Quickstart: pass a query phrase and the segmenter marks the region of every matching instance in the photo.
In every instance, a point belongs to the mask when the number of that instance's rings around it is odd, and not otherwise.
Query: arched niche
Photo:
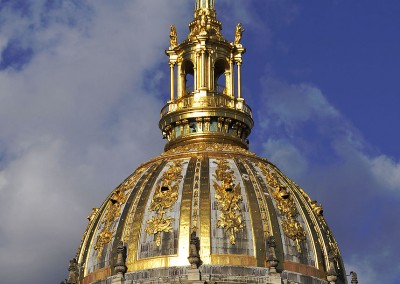
[[[181,97],[189,94],[193,92],[194,90],[194,64],[189,60],[184,60],[182,64],[180,78],[181,82],[180,83],[182,87],[181,89],[182,91]]]
[[[214,68],[214,88],[217,93],[225,94],[226,95],[230,94],[230,87],[229,89],[230,83],[230,70],[228,62],[224,59],[218,59],[215,61]]]

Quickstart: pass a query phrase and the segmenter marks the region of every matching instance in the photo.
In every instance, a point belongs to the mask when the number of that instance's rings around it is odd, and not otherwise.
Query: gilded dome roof
[[[276,243],[275,253],[278,261],[277,271],[292,272],[313,279],[326,279],[329,252],[335,256],[335,266],[341,280],[345,274],[338,247],[322,215],[322,207],[310,198],[298,185],[288,178],[273,164],[240,147],[225,144],[201,143],[176,148],[168,151],[142,165],[112,192],[100,208],[92,215],[78,257],[78,263],[83,263],[84,284],[112,275],[116,260],[117,243],[122,240],[127,249],[126,256],[127,276],[136,280],[156,279],[161,275],[169,275],[171,268],[176,277],[185,275],[185,269],[191,265],[188,260],[191,233],[196,232],[200,242],[199,254],[202,264],[199,271],[221,277],[226,276],[222,267],[228,267],[231,278],[242,276],[246,269],[257,271],[253,278],[267,277],[270,253],[269,238],[273,235]]]
[[[323,208],[270,162],[248,151],[248,137],[253,126],[252,113],[241,94],[241,74],[242,56],[245,50],[240,41],[244,30],[241,24],[237,24],[235,39],[231,44],[220,35],[221,24],[216,18],[213,0],[196,0],[195,20],[189,24],[190,34],[186,40],[178,44],[176,30],[171,24],[170,46],[166,53],[169,57],[171,72],[171,98],[161,111],[160,128],[167,142],[164,153],[142,165],[110,194],[100,208],[96,209],[88,216],[89,222],[75,260],[70,264],[70,283],[111,283],[110,277],[117,275],[112,283],[148,283],[152,282],[213,281],[256,283],[315,283],[347,283],[339,248],[323,216]]]

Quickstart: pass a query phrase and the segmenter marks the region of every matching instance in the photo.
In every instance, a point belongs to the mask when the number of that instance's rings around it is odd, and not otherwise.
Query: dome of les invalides
[[[171,70],[171,96],[166,106],[161,110],[160,129],[167,142],[164,153],[144,163],[130,176],[111,192],[102,205],[88,217],[89,223],[75,258],[70,262],[68,283],[88,284],[93,283],[264,283],[347,283],[346,274],[338,246],[323,216],[323,208],[302,189],[270,162],[248,151],[248,140],[253,124],[251,108],[245,104],[241,89],[241,73],[242,55],[246,52],[241,42],[244,28],[238,23],[233,43],[228,41],[221,34],[221,23],[217,19],[213,0],[196,0],[194,20],[189,24],[190,32],[184,41],[179,44],[175,27],[171,25],[170,46],[166,52]],[[356,274],[352,273],[352,283],[357,283]]]

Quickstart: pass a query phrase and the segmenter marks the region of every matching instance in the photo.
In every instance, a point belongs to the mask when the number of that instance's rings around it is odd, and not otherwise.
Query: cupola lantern
[[[186,143],[204,141],[221,142],[240,146],[247,149],[248,137],[253,126],[252,113],[250,108],[246,105],[241,93],[241,75],[242,55],[246,52],[241,43],[241,38],[244,30],[241,24],[236,26],[235,38],[233,42],[228,41],[221,35],[222,25],[217,19],[213,0],[197,0],[195,8],[194,19],[189,25],[190,32],[187,38],[182,43],[178,44],[178,37],[175,26],[171,25],[170,38],[170,46],[166,53],[169,57],[170,74],[170,99],[161,112],[160,128],[168,142],[165,148],[167,150]]]

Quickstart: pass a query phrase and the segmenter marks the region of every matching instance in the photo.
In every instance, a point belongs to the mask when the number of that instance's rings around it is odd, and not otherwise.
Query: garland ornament
[[[216,191],[215,197],[218,203],[218,207],[222,212],[217,222],[217,228],[223,228],[229,235],[230,243],[233,245],[237,244],[235,235],[238,231],[243,229],[244,225],[240,204],[243,199],[240,193],[241,191],[240,184],[235,185],[235,178],[234,173],[227,160],[221,159],[214,162],[217,166],[214,176],[216,180],[214,183],[214,187]]]
[[[172,217],[168,217],[164,216],[168,210],[173,206],[178,199],[178,195],[179,185],[183,177],[181,173],[182,171],[182,164],[179,160],[171,164],[158,183],[150,206],[150,210],[156,212],[156,215],[151,219],[147,221],[147,227],[144,229],[147,233],[154,236],[156,244],[159,247],[161,244],[161,232],[171,232],[173,229],[171,225],[174,219]]]

